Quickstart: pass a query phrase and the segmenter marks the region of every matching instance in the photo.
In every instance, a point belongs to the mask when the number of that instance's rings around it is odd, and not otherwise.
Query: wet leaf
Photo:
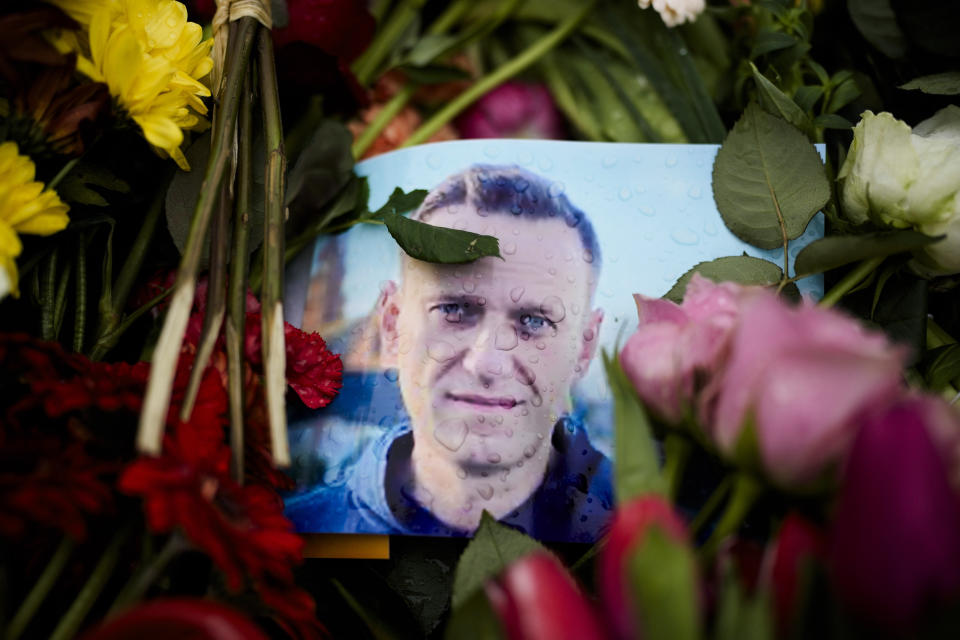
[[[716,282],[730,281],[746,285],[774,285],[782,279],[783,273],[781,268],[769,261],[754,257],[744,255],[719,258],[711,261],[699,263],[682,275],[674,285],[663,297],[677,303],[682,301],[688,284],[694,273],[698,273],[702,276]]]
[[[381,215],[390,233],[405,252],[413,258],[433,263],[450,264],[468,263],[486,256],[501,257],[497,238],[466,231],[431,225],[418,221],[409,219],[387,210]]]
[[[911,230],[898,230],[886,232],[877,232],[860,235],[829,236],[814,241],[798,253],[794,266],[795,272],[800,275],[808,275],[824,272],[848,264],[872,258],[883,257],[919,248],[937,242],[942,237],[933,237]]]
[[[960,94],[960,72],[955,71],[929,75],[916,78],[898,87],[905,90],[918,90],[926,94],[939,95],[956,95]]]

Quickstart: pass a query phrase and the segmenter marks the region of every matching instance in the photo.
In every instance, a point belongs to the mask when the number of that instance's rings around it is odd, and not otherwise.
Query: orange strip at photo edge
[[[303,551],[304,558],[348,559],[389,559],[390,555],[389,535],[361,534],[340,534],[326,533],[324,534],[300,534],[305,543]]]

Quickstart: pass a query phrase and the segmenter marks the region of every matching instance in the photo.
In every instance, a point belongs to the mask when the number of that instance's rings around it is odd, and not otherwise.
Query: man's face
[[[498,237],[503,258],[484,258],[468,265],[436,265],[405,258],[401,289],[387,297],[381,322],[386,365],[398,367],[402,396],[411,418],[416,446],[463,466],[499,468],[521,464],[549,445],[553,425],[568,408],[571,385],[584,374],[594,351],[602,313],[590,309],[590,292],[593,285],[592,257],[585,250],[577,232],[560,219],[533,219],[500,213],[483,216],[467,205],[452,210],[435,210],[426,222]]]

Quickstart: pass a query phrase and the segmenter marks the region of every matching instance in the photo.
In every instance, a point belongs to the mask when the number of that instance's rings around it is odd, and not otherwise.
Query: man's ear
[[[599,332],[604,316],[603,310],[598,308],[592,311],[584,328],[581,338],[580,350],[577,358],[578,372],[575,374],[578,379],[582,377],[586,374],[589,365],[596,353],[599,340]]]
[[[381,294],[377,304],[377,311],[379,315],[380,353],[380,364],[382,368],[396,368],[398,364],[399,338],[398,326],[399,306],[399,291],[395,282],[389,281],[383,285]]]

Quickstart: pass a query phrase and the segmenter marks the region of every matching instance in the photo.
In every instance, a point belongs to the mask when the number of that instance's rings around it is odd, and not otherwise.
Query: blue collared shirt
[[[299,532],[343,532],[440,536],[466,536],[471,532],[453,528],[440,521],[392,482],[388,474],[388,461],[395,456],[408,459],[413,445],[413,435],[408,421],[391,427],[369,444],[355,461],[341,469],[324,485],[286,498],[286,513]],[[567,414],[556,423],[551,440],[552,454],[544,479],[539,488],[518,508],[502,518],[501,522],[539,539],[562,542],[595,542],[606,532],[613,509],[612,466],[609,460],[591,444],[581,419]]]

